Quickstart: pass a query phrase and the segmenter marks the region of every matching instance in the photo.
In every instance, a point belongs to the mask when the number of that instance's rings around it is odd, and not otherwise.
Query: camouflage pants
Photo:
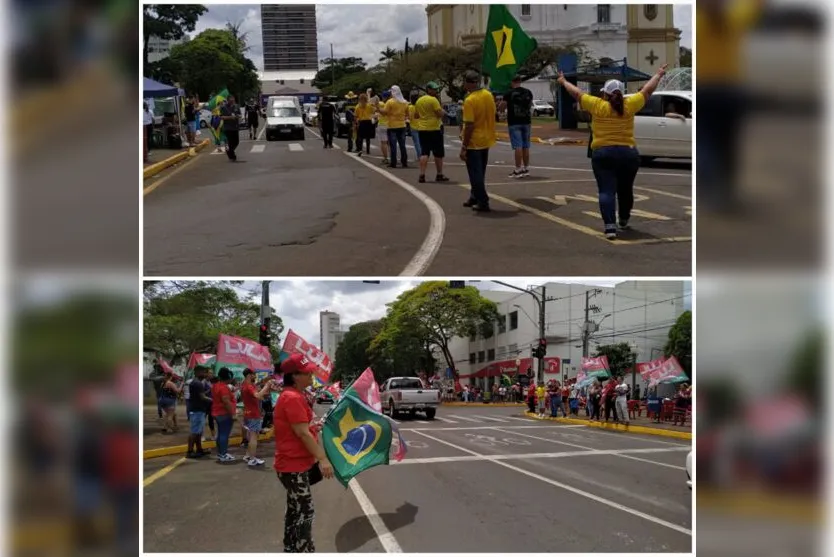
[[[311,488],[309,480],[309,472],[295,473],[279,473],[278,477],[287,491],[284,536],[284,552],[293,553],[315,552],[314,543],[312,537],[312,525],[314,517],[314,509]]]

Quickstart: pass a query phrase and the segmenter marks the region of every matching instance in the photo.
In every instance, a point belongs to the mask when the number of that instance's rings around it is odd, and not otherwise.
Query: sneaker
[[[620,220],[618,224],[619,228],[622,230],[630,230],[631,228],[629,224],[629,222],[626,218],[626,220]]]
[[[476,205],[476,201],[470,199],[463,203],[463,207],[470,208]]]
[[[525,177],[529,176],[529,169],[527,168],[523,168],[522,171],[521,170],[523,176]]]
[[[241,459],[248,464],[249,463],[253,460],[254,460],[253,458],[247,455],[246,455]]]
[[[436,177],[435,182],[449,182],[450,180],[449,178],[444,175],[441,174]]]
[[[420,183],[426,183],[426,180],[425,175],[420,175],[418,181]]]
[[[214,440],[212,436],[205,436],[207,437],[203,437],[202,441],[204,442],[208,441],[212,441]]]
[[[616,240],[617,238],[617,233],[616,229],[606,229],[604,233],[605,234],[605,238],[609,240]]]
[[[250,467],[261,466],[265,464],[265,461],[261,459],[257,458],[252,458],[247,461],[247,463]]]
[[[383,158],[385,159],[382,159],[381,163],[384,167],[384,165],[388,165],[390,164],[387,158]]]
[[[476,204],[471,207],[475,212],[486,213],[491,212],[489,205]]]
[[[236,460],[236,459],[233,455],[229,455],[228,453],[223,455],[219,455],[217,458],[218,461],[223,462],[232,462]]]
[[[523,172],[520,170],[515,170],[507,176],[510,178],[515,179],[517,179],[523,177]]]
[[[388,167],[394,169],[398,168],[397,167],[396,163],[392,164],[389,164]]]
[[[192,452],[188,452],[185,458],[188,459],[198,459],[202,457],[201,453]]]
[[[206,450],[204,449],[203,451],[195,453],[200,457],[206,457],[211,455],[211,451],[210,450]]]

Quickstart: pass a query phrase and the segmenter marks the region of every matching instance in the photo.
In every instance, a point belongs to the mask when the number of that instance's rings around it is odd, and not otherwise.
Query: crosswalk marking
[[[477,423],[478,423],[478,420],[477,420],[470,418],[457,415],[450,415],[451,417],[470,422]]]
[[[256,144],[254,145],[253,145],[250,152],[253,153],[261,153],[265,151],[266,147],[266,145],[262,144]]]
[[[458,423],[457,421],[448,419],[446,418],[436,417],[435,419],[440,421],[442,422],[455,424]]]
[[[299,151],[303,151],[304,149],[302,145],[297,143],[292,143],[288,145],[289,150],[295,152]]]
[[[510,416],[506,416],[506,418],[513,420],[528,422],[529,424],[530,420],[527,418],[516,417]]]
[[[505,419],[490,417],[486,416],[478,415],[475,417],[485,420],[503,423],[505,423]]]
[[[429,424],[432,422],[420,420],[414,420],[418,423],[430,425]]]

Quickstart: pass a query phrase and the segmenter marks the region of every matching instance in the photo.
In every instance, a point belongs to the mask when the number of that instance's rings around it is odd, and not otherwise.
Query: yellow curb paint
[[[697,505],[701,508],[719,512],[750,517],[807,523],[820,523],[824,516],[823,504],[812,499],[763,493],[730,491],[726,492],[705,491],[699,487],[696,495]]]
[[[43,550],[49,548],[59,553],[51,553],[55,555],[62,555],[61,550],[70,543],[73,532],[72,526],[67,520],[57,522],[39,522],[35,524],[13,524],[13,548],[19,551]]]
[[[164,160],[146,167],[143,171],[143,178],[149,178],[161,172],[167,168],[189,157],[189,151],[183,151],[172,156]]]
[[[619,424],[596,422],[590,422],[586,420],[565,418],[540,417],[525,411],[525,415],[533,419],[544,421],[555,421],[561,423],[584,425],[588,427],[595,427],[601,429],[626,432],[627,433],[637,433],[686,440],[692,440],[693,436],[692,433],[641,426],[626,426]]]
[[[153,483],[157,480],[163,477],[185,462],[186,460],[185,458],[181,458],[176,461],[148,477],[144,479],[143,483],[143,487],[147,487]]]
[[[635,216],[647,219],[648,220],[654,220],[667,221],[672,220],[670,217],[636,209],[632,209],[632,216]],[[582,213],[588,216],[595,217],[599,217],[599,213],[591,211],[582,211]]]
[[[143,451],[143,459],[157,458],[161,457],[187,453],[187,445],[180,445],[176,446],[166,447],[155,449],[150,449]],[[259,436],[259,441],[266,441],[273,438],[274,432],[271,431]],[[208,441],[202,443],[204,449],[209,449],[216,448],[216,442],[212,441]],[[230,437],[229,444],[231,446],[242,442],[242,437]]]
[[[479,408],[484,407],[523,407],[525,403],[489,403],[491,404],[475,403],[451,402],[445,402],[441,404],[441,406],[454,407],[475,407]]]

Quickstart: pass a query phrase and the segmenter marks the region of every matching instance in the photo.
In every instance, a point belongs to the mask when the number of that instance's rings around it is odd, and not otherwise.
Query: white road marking
[[[505,419],[491,417],[487,416],[477,415],[475,417],[485,420],[503,423],[507,423]]]
[[[590,493],[586,491],[546,477],[502,461],[501,459],[463,448],[433,436],[418,431],[417,433],[427,438],[469,454],[473,456],[481,457],[498,465],[564,490],[599,503],[668,528],[686,535],[691,536],[693,531],[684,527],[654,516],[639,511]]]
[[[446,418],[436,417],[435,420],[436,420],[447,423],[458,423],[458,422],[454,420],[450,420]]]
[[[656,439],[650,436],[641,436],[639,440],[664,445],[682,447],[691,447],[691,444],[679,443]],[[589,428],[587,433],[601,435],[618,437],[622,439],[624,435],[621,433],[615,433],[601,430],[597,428]],[[579,427],[587,427],[583,425]]]
[[[380,174],[410,193],[424,204],[430,214],[430,223],[428,232],[420,248],[399,276],[419,276],[426,272],[436,256],[442,244],[445,231],[445,214],[441,206],[432,198],[420,190],[409,184],[393,174],[363,159],[344,152],[345,155],[372,170]]]
[[[450,415],[451,417],[459,419],[465,421],[474,423],[478,423],[478,420],[462,416],[456,415]]]
[[[333,148],[337,150],[341,150],[341,148],[338,144],[334,143],[333,146]]]
[[[353,478],[348,484],[355,496],[359,504],[372,526],[383,547],[387,553],[403,553],[403,550],[392,533],[388,529],[379,515],[376,509],[355,478]]]
[[[508,419],[526,422],[526,423],[530,423],[532,420],[528,418],[524,418],[511,416],[507,416]]]
[[[486,425],[479,425],[481,426],[465,427],[433,428],[413,428],[409,431],[431,431],[435,432],[446,431],[467,431],[494,430],[496,426]],[[532,425],[528,426],[505,426],[502,428],[509,430],[513,430],[517,429],[521,430],[530,429],[555,429],[579,427],[586,427],[579,425],[553,426],[540,425]]]
[[[304,149],[302,145],[298,143],[290,143],[288,146],[289,150],[295,152],[299,151],[303,151]]]
[[[626,456],[632,454],[646,454],[672,452],[683,452],[678,449],[624,449],[622,450],[567,451],[563,452],[549,453],[504,454],[494,455],[437,457],[415,458],[407,458],[402,461],[391,463],[395,465],[420,464],[426,464],[496,460],[502,461],[511,460],[545,459],[608,455]],[[411,448],[411,441],[406,441]]]
[[[432,423],[428,421],[426,421],[418,420],[414,420],[418,423],[429,425]]]
[[[265,124],[261,129],[257,137],[257,141],[258,139],[259,141],[263,139],[267,127]]]
[[[624,454],[617,454],[616,456],[642,462],[649,463],[660,466],[674,469],[683,471],[687,471],[685,466],[679,466],[666,463],[636,457]]]
[[[262,153],[265,151],[266,145],[262,144],[257,144],[253,145],[250,152],[253,153]]]

